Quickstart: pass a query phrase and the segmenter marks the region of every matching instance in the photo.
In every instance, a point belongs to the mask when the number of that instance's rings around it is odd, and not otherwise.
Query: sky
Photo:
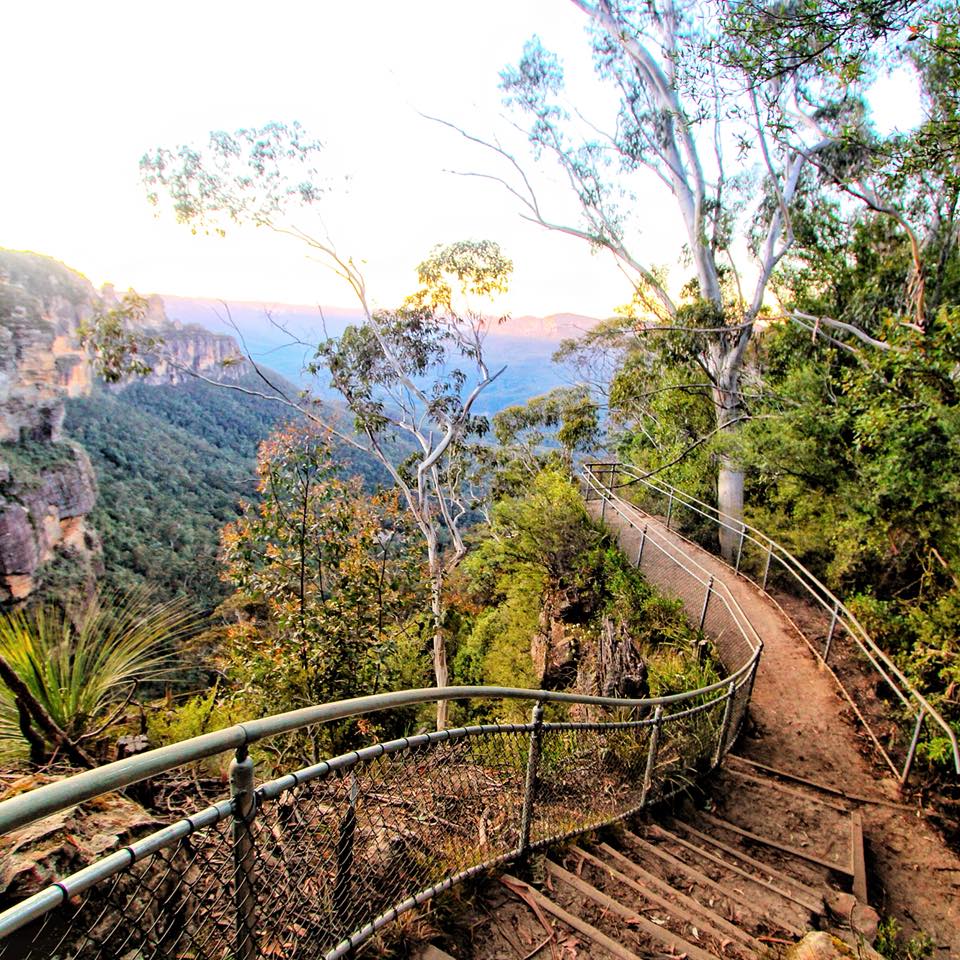
[[[295,242],[261,230],[230,230],[226,238],[198,235],[149,206],[139,180],[138,159],[150,148],[202,141],[210,131],[298,120],[325,144],[330,172],[350,175],[324,205],[325,224],[341,252],[361,263],[375,304],[392,305],[415,287],[415,266],[435,244],[470,238],[497,240],[516,265],[505,307],[516,315],[567,312],[604,316],[629,298],[630,286],[607,254],[593,254],[583,242],[522,221],[518,203],[497,185],[449,171],[498,171],[494,157],[420,114],[438,115],[485,135],[506,129],[497,81],[501,67],[519,59],[525,41],[534,33],[563,56],[569,84],[581,103],[595,96],[582,14],[567,0],[488,0],[483,5],[455,0],[369,0],[361,5],[329,2],[166,2],[162,4],[12,0],[4,9],[5,52],[0,64],[6,126],[0,153],[0,246],[46,253],[87,275],[97,286],[108,281],[122,289],[262,302],[353,306],[349,289]],[[656,263],[675,262],[683,241],[672,203],[653,184],[641,185],[636,208],[640,250]],[[560,220],[576,221],[572,200],[555,175],[531,164],[545,208]]]

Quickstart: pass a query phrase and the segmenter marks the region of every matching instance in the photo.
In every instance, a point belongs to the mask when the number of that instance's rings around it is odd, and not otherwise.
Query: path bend
[[[665,526],[664,521],[616,498],[623,511],[639,517],[659,542],[693,559],[730,592],[765,643],[750,707],[751,722],[745,727],[736,751],[746,758],[790,771],[796,775],[882,802],[863,802],[862,808],[868,864],[874,880],[871,900],[882,915],[894,915],[908,936],[924,931],[934,939],[934,957],[960,957],[960,860],[923,816],[922,811],[899,803],[901,795],[887,768],[876,761],[869,739],[856,726],[848,706],[832,675],[814,656],[797,625],[789,619],[777,602],[718,558]],[[603,518],[628,556],[635,556],[642,536],[618,511],[607,509]],[[654,584],[669,593],[671,585],[644,571]],[[587,506],[594,518],[600,518],[601,503],[592,500]]]

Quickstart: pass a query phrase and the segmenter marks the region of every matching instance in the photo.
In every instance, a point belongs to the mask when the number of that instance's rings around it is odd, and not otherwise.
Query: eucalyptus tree
[[[836,141],[852,107],[841,99],[813,104],[796,76],[764,78],[751,75],[729,57],[731,42],[715,7],[686,0],[636,3],[625,0],[571,0],[587,18],[594,68],[610,97],[608,119],[588,117],[566,100],[564,70],[558,57],[535,38],[528,42],[518,63],[501,71],[506,104],[520,116],[536,157],[555,162],[578,202],[581,218],[567,223],[546,211],[521,159],[501,144],[466,135],[492,149],[504,164],[503,171],[478,174],[503,184],[521,204],[524,218],[611,252],[635,287],[629,321],[636,336],[680,333],[690,360],[702,371],[719,435],[718,506],[732,524],[720,540],[726,554],[732,551],[743,509],[744,473],[724,440],[746,417],[741,381],[749,344],[765,307],[770,277],[793,243],[792,208],[803,187],[810,161]],[[686,239],[682,253],[692,276],[677,294],[662,268],[641,254],[636,235],[647,194],[657,188],[671,197]],[[817,127],[797,125],[795,137],[776,137],[775,125],[781,116],[794,112],[799,116],[818,115]]]
[[[929,0],[857,0],[848,4],[830,0],[785,6],[748,0],[739,0],[724,7],[723,28],[732,41],[722,53],[728,63],[742,70],[753,83],[792,84],[812,110],[785,109],[784,103],[771,104],[770,129],[778,141],[800,143],[804,136],[827,136],[831,145],[809,157],[822,189],[847,200],[846,213],[868,212],[889,220],[909,248],[909,267],[896,313],[924,334],[939,302],[943,284],[943,268],[955,235],[960,155],[960,14],[955,4]],[[918,85],[923,119],[913,130],[880,136],[874,128],[862,94],[879,72],[899,67],[904,88],[909,90],[911,72]],[[824,328],[857,337],[863,343],[886,350],[888,345],[832,317],[814,317],[791,311],[791,317],[821,336]],[[831,114],[845,104],[845,123],[837,129]]]
[[[434,249],[417,269],[419,288],[395,310],[374,310],[363,273],[354,259],[341,253],[317,216],[317,231],[306,230],[303,218],[336,184],[320,175],[317,164],[323,148],[297,125],[270,124],[262,128],[213,133],[205,147],[160,148],[142,157],[140,169],[152,203],[168,196],[177,219],[197,230],[224,232],[231,225],[251,224],[298,238],[349,286],[361,308],[363,321],[315,345],[315,357],[307,369],[317,376],[326,371],[354,420],[354,431],[328,420],[305,397],[282,396],[282,402],[319,424],[342,441],[373,456],[387,469],[424,543],[431,590],[433,664],[437,686],[446,686],[449,676],[444,627],[444,583],[448,572],[467,552],[461,528],[473,505],[471,447],[487,429],[487,420],[473,411],[478,398],[503,370],[491,370],[484,356],[484,341],[491,322],[479,305],[506,291],[513,264],[492,241],[463,241]],[[278,393],[267,372],[255,366],[271,397]],[[447,703],[437,702],[438,727],[446,724]]]

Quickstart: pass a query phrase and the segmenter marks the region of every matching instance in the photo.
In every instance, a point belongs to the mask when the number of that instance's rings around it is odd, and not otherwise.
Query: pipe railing
[[[65,823],[92,798],[117,791],[232,751],[229,796],[130,841],[0,913],[0,959],[28,960],[58,956],[89,960],[134,956],[141,960],[187,956],[200,960],[251,960],[262,957],[341,958],[403,912],[472,876],[556,842],[616,821],[677,794],[722,762],[735,740],[745,716],[763,644],[726,587],[715,583],[697,562],[652,531],[635,558],[640,567],[669,581],[691,620],[711,638],[728,675],[704,687],[659,697],[626,699],[501,687],[424,688],[324,704],[244,723],[87,771],[0,802],[0,841],[13,857],[41,818],[58,813]],[[257,782],[256,773],[276,738],[317,731],[319,725],[364,715],[389,727],[397,711],[443,699],[486,704],[486,714],[502,715],[513,701],[528,703],[530,721],[475,724],[379,742]],[[630,509],[608,498],[612,510]]]
[[[732,520],[714,507],[664,482],[647,477],[635,468],[618,462],[587,464],[585,473],[596,478],[616,497],[615,491],[631,487],[642,490],[657,503],[647,512],[653,516],[656,507],[661,507],[667,528],[677,527],[679,511],[683,511],[729,533],[735,548],[733,557],[720,557],[739,575],[748,579],[765,592],[775,565],[784,572],[790,585],[812,600],[829,617],[829,626],[821,648],[806,638],[815,655],[829,668],[831,654],[841,633],[846,633],[875,672],[912,717],[912,731],[902,764],[898,763],[862,711],[836,672],[832,671],[844,694],[856,712],[879,754],[902,784],[906,784],[912,769],[924,724],[929,721],[948,739],[956,773],[960,776],[960,747],[954,728],[928,701],[873,639],[847,606],[788,550],[759,530],[744,522]],[[714,553],[720,540],[708,547]],[[753,565],[747,564],[752,550]]]

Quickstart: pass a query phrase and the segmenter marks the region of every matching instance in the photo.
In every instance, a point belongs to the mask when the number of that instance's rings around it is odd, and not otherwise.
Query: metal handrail
[[[421,688],[362,697],[313,706],[245,722],[109,763],[43,786],[0,802],[0,836],[62,810],[106,793],[124,789],[163,773],[232,750],[240,750],[266,738],[297,731],[313,725],[362,716],[366,714],[436,701],[479,699],[507,699],[602,706],[614,708],[648,708],[675,704],[725,688],[731,680],[739,680],[753,662],[748,661],[727,677],[703,688],[655,698],[627,699],[571,694],[553,691],[487,686],[461,686],[438,688]]]
[[[422,688],[322,704],[246,722],[90,770],[0,802],[0,836],[88,800],[227,751],[236,751],[230,769],[231,795],[91,863],[0,914],[0,958],[10,935],[35,921],[53,929],[86,942],[92,956],[109,957],[111,937],[154,936],[201,944],[199,955],[251,960],[261,955],[259,943],[292,910],[291,898],[333,918],[321,941],[305,943],[286,954],[337,960],[402,913],[469,877],[543,847],[628,816],[687,788],[692,780],[719,765],[735,741],[748,706],[763,645],[754,627],[725,584],[715,582],[696,559],[652,530],[647,560],[656,550],[698,598],[688,610],[704,629],[708,604],[716,597],[713,621],[727,676],[717,682],[666,696],[630,699],[494,686]],[[389,860],[371,840],[369,823],[386,823],[384,810],[409,832],[409,821],[376,792],[386,790],[378,764],[389,760],[407,776],[415,773],[429,792],[448,793],[445,777],[458,776],[465,785],[465,804],[496,769],[517,771],[523,742],[525,776],[519,786],[514,771],[491,803],[498,812],[493,840],[472,841],[467,856],[456,852],[425,862],[402,877],[405,885],[372,895]],[[455,728],[378,743],[287,773],[256,786],[251,744],[324,723],[436,701],[477,699],[525,701],[533,705],[529,724],[497,723]],[[269,880],[284,862],[266,850],[284,837],[291,856],[311,856],[324,888],[312,893]],[[609,793],[596,790],[593,780],[624,737],[640,752],[642,777],[627,773],[632,766],[614,766],[607,776]],[[543,721],[545,703],[623,711],[605,720]],[[570,737],[577,764],[588,763],[592,776],[584,780],[580,767],[562,767],[556,795],[549,780],[567,741]],[[342,912],[341,881],[367,890],[360,913]],[[634,527],[634,509],[604,488],[597,492]],[[210,848],[215,858],[190,867],[195,851]],[[362,816],[369,825],[363,844],[353,837]],[[454,823],[448,824],[449,843],[460,844]],[[143,919],[146,902],[156,911],[149,925]],[[222,924],[228,907],[232,932],[228,937]],[[92,927],[82,918],[88,905],[95,915]],[[104,916],[118,925],[103,933]],[[468,751],[472,742],[482,747],[476,757]],[[118,890],[122,905],[107,905]],[[306,835],[296,830],[314,817]],[[370,859],[358,860],[357,843]],[[216,952],[206,949],[212,935]]]
[[[960,746],[956,732],[951,725],[926,699],[871,637],[856,617],[842,601],[788,550],[758,529],[743,521],[730,522],[717,508],[666,483],[652,480],[630,465],[617,462],[589,463],[583,469],[592,476],[599,469],[632,477],[626,484],[610,484],[610,491],[638,483],[667,499],[673,508],[678,504],[732,533],[738,539],[737,556],[733,564],[721,557],[738,575],[747,576],[739,569],[745,543],[752,543],[767,553],[764,576],[759,586],[765,591],[770,560],[775,558],[796,581],[831,617],[831,625],[822,651],[813,651],[828,666],[831,643],[837,627],[843,627],[904,706],[918,708],[913,734],[903,769],[898,767],[865,721],[865,725],[878,750],[902,784],[907,782],[912,767],[922,727],[927,717],[941,728],[950,741],[956,773],[960,776]]]
[[[681,553],[667,538],[661,537],[655,529],[647,527],[644,535],[649,541],[657,544],[663,552],[668,553],[675,564],[713,593],[719,593],[723,595],[745,640],[752,650],[759,650],[762,646],[762,642],[755,628],[726,584],[715,580],[708,570],[693,556]],[[587,465],[583,473],[583,477],[588,486],[596,492],[635,530],[641,530],[641,526],[630,516],[628,512],[641,513],[635,506],[615,495],[609,487],[605,487],[589,469],[591,465]]]

